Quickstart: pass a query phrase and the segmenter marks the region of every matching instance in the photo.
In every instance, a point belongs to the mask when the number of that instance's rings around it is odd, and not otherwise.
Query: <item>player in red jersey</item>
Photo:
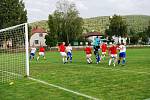
[[[102,54],[102,56],[101,56],[104,61],[106,55],[107,45],[105,41],[101,46]]]
[[[90,64],[92,63],[92,59],[91,58],[92,54],[92,50],[91,49],[90,44],[88,44],[85,49],[86,57],[87,63]]]
[[[63,62],[64,64],[67,63],[67,55],[65,51],[66,51],[65,42],[61,43],[58,47],[58,50],[60,53],[62,57]]]
[[[39,53],[37,59],[38,61],[40,57],[41,56],[45,59],[46,59],[45,54],[45,48],[41,45],[39,49]]]
[[[116,45],[111,43],[111,45],[109,49],[109,53],[110,57],[109,61],[109,65],[110,67],[111,63],[113,59],[114,61],[113,65],[115,66],[116,61],[117,63],[117,46]]]

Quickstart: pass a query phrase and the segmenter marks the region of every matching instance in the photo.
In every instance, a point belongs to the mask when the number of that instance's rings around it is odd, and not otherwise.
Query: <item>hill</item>
[[[37,26],[42,28],[46,30],[48,30],[48,27],[47,20],[40,20],[42,21],[38,21],[31,23],[30,24],[30,25],[32,28]]]
[[[83,26],[86,31],[83,32],[89,32],[93,30],[98,31],[102,33],[104,33],[105,29],[108,28],[109,22],[109,16],[98,16],[100,17],[96,17],[88,18],[84,19],[84,26]],[[126,16],[122,16],[124,20],[126,20],[128,25],[128,29],[131,29],[135,31],[135,32],[139,32],[145,30],[149,24],[150,18],[150,16],[144,15],[128,15]],[[47,21],[45,20],[41,20],[43,21],[39,21],[32,23],[31,24],[32,27],[38,26],[43,28],[47,30],[48,30],[48,28]]]

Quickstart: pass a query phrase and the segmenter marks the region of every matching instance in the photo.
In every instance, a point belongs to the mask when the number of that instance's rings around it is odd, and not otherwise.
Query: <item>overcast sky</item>
[[[86,18],[98,16],[110,16],[114,14],[125,15],[129,15],[133,14],[140,15],[150,15],[150,0],[69,0],[72,1],[76,4],[78,11],[79,9],[80,15],[81,17]],[[56,2],[59,0],[22,0],[25,2],[25,6],[28,12],[28,21],[31,22],[43,20],[47,20],[48,19],[48,15],[52,13],[55,9]]]

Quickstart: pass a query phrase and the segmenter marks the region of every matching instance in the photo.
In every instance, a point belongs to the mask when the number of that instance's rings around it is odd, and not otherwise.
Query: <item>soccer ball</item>
[[[10,82],[9,85],[13,85],[14,83],[15,82]]]

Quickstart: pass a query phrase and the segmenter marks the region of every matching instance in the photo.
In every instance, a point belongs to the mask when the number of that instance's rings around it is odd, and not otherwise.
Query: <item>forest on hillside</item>
[[[145,28],[147,28],[149,24],[150,20],[150,16],[144,15],[129,15],[125,16],[122,16],[124,21],[125,20],[126,20],[128,27],[127,25],[129,34],[131,30],[137,33],[137,32],[141,32],[145,30]],[[98,17],[88,18],[84,19],[84,27],[83,25],[84,30],[83,33],[94,31],[97,31],[102,33],[103,35],[105,31],[105,29],[107,29],[109,25],[109,16],[100,16]],[[39,21],[31,23],[30,24],[32,28],[37,26],[46,29],[44,30],[48,30],[48,25],[46,20],[41,20],[43,21]]]

